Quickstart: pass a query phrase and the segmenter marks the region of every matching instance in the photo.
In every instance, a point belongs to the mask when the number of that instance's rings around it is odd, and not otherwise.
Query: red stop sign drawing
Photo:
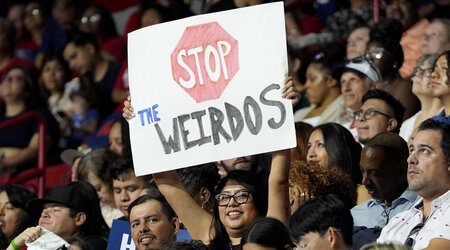
[[[193,26],[187,27],[171,55],[171,62],[173,79],[198,103],[208,100],[219,98],[226,87],[239,69],[238,41],[228,33],[216,22],[212,22]]]

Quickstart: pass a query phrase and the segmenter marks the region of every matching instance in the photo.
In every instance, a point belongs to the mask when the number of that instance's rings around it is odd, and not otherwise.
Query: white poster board
[[[130,135],[135,171],[138,176],[237,157],[256,154],[294,147],[296,143],[291,101],[281,98],[281,91],[287,71],[287,56],[283,6],[282,2],[278,2],[193,17],[143,28],[128,34],[128,55],[130,92],[136,117],[130,121]]]

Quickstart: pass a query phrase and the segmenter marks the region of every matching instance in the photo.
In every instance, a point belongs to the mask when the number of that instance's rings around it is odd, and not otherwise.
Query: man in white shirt
[[[411,246],[413,250],[418,249],[450,249],[450,125],[428,119],[419,126],[419,131],[410,147],[410,155],[408,159],[408,169],[407,176],[409,188],[422,198],[410,209],[394,217],[382,231],[380,236],[377,241],[381,243],[394,241]]]

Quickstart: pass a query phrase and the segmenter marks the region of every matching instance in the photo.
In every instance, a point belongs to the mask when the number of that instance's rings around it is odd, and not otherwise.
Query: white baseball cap
[[[369,60],[365,56],[361,56],[350,60],[342,64],[340,64],[333,68],[332,72],[332,76],[339,81],[343,73],[350,71],[367,77],[371,80],[375,82],[376,81],[381,81],[382,77],[380,72],[378,68]]]

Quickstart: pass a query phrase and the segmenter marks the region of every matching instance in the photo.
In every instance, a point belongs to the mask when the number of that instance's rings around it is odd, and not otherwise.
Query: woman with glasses
[[[114,61],[123,61],[126,56],[126,42],[123,38],[119,37],[116,30],[116,26],[113,19],[111,15],[106,8],[101,5],[97,4],[93,4],[86,9],[83,13],[80,20],[79,25],[79,29],[80,31],[94,35],[100,48],[102,56],[106,59]]]
[[[373,62],[378,69],[379,69],[382,76],[382,81],[378,87],[388,92],[401,102],[406,110],[402,119],[407,119],[416,113],[420,107],[418,99],[412,94],[412,85],[409,80],[400,78],[398,76],[398,71],[403,63],[404,57],[402,48],[399,42],[402,34],[402,25],[398,20],[392,19],[382,19],[374,28],[370,33],[370,40],[367,47],[366,53],[366,57]]]
[[[345,50],[341,45],[335,44],[330,44],[326,50],[316,55],[314,59],[307,68],[306,75],[306,81],[304,87],[306,90],[306,96],[311,105],[295,112],[294,119],[297,122],[302,121],[311,125],[314,126],[328,122],[337,122],[344,107],[344,98],[341,96],[340,85],[337,80],[331,76],[331,71],[333,67],[344,59],[345,55]]]
[[[436,116],[432,119],[449,124],[450,124],[450,77],[449,69],[450,49],[440,54],[436,62],[433,66],[433,71],[431,75],[432,81],[431,79],[431,84],[433,92],[433,96],[434,96],[440,99],[444,107],[444,109]]]
[[[421,110],[413,116],[402,123],[399,135],[410,144],[416,133],[419,125],[425,120],[439,114],[442,108],[442,102],[437,98],[433,96],[433,90],[431,84],[431,79],[432,67],[438,56],[437,54],[433,54],[429,55],[424,55],[417,60],[416,68],[414,70],[412,89],[413,94],[420,100],[421,106]]]
[[[215,201],[213,205],[213,214],[211,215],[198,204],[184,188],[176,171],[170,171],[154,174],[153,177],[159,189],[186,227],[193,239],[201,241],[209,245],[211,249],[241,249],[241,239],[246,229],[260,216],[265,216],[275,218],[286,224],[289,214],[289,200],[288,179],[290,160],[290,149],[274,152],[272,156],[271,170],[269,176],[268,189],[264,184],[263,180],[249,171],[241,170],[232,171],[220,181],[215,190]],[[283,96],[292,100],[293,107],[299,101],[299,95],[291,78],[287,78],[283,90]],[[129,100],[124,102],[124,110],[123,117],[130,120],[135,116]]]

